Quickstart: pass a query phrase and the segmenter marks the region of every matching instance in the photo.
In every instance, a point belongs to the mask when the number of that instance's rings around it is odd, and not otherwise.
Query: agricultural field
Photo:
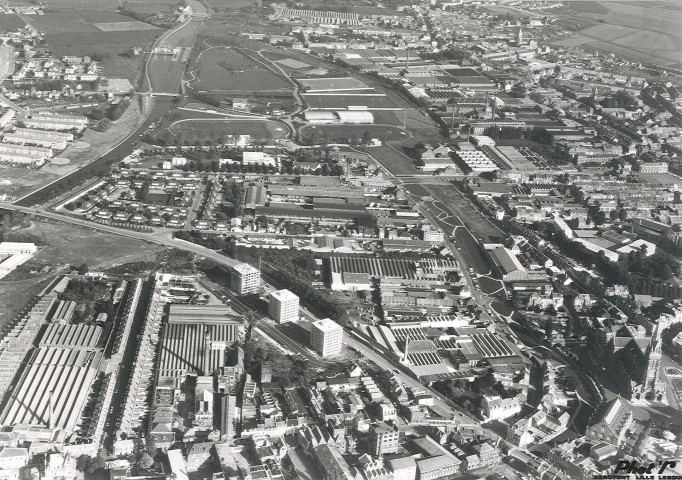
[[[196,88],[203,91],[221,91],[230,90],[253,91],[291,89],[292,85],[286,80],[268,70],[257,62],[233,49],[225,48],[213,48],[203,52],[198,59],[199,66],[193,73],[197,79]]]
[[[288,133],[288,128],[282,124],[273,121],[257,119],[253,120],[237,119],[223,119],[189,120],[179,120],[170,125],[169,129],[172,134],[181,137],[187,141],[194,140],[218,140],[229,135],[249,135],[253,138],[258,139],[273,139],[284,138]]]
[[[102,12],[115,12],[122,3],[127,9],[142,13],[153,13],[171,8],[178,4],[177,0],[128,0],[120,2],[109,0],[42,0],[40,3],[48,10],[60,8],[85,9],[90,9]],[[11,0],[11,3],[22,4],[28,3],[20,0]]]
[[[638,2],[620,2],[599,0],[594,2],[571,2],[567,11],[559,13],[561,17],[589,26],[564,39],[557,41],[556,45],[568,47],[580,46],[590,49],[618,54],[635,60],[656,62],[664,65],[682,63],[682,33],[680,29],[682,22],[682,12],[679,5],[666,1]]]
[[[315,143],[321,141],[326,136],[328,143],[344,143],[349,140],[355,139],[360,140],[367,131],[371,138],[378,138],[383,141],[398,141],[411,137],[409,133],[401,128],[391,126],[367,124],[328,124],[326,125],[306,125],[300,128],[299,133],[299,138],[303,141],[309,143]]]
[[[130,17],[119,15],[112,11],[70,8],[50,8],[45,15],[32,17],[31,21],[36,28],[45,33],[45,39],[56,56],[75,55],[80,56],[98,54],[106,56],[101,62],[104,76],[118,78],[128,78],[133,84],[140,71],[141,61],[139,57],[126,58],[122,54],[132,47],[146,48],[164,31],[142,22],[133,21]],[[123,32],[115,25],[120,23],[125,27]]]

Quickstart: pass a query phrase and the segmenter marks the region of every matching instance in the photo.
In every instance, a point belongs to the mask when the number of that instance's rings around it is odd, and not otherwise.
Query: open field
[[[0,30],[5,31],[12,31],[24,27],[25,23],[18,15],[12,14],[0,14]]]
[[[568,9],[559,15],[564,18],[590,27],[579,31],[569,37],[555,42],[561,46],[582,46],[589,49],[615,53],[636,60],[660,63],[664,65],[682,63],[682,33],[680,29],[682,22],[682,10],[674,3],[662,1],[642,2],[620,2],[599,0],[591,2],[571,2]]]
[[[199,67],[194,76],[198,77],[197,88],[204,91],[238,90],[251,91],[289,89],[293,86],[284,79],[266,69],[251,59],[232,49],[220,48],[213,48],[202,53],[199,59]]]
[[[320,141],[325,135],[328,143],[344,143],[354,138],[359,141],[363,136],[367,132],[371,138],[378,138],[383,141],[388,141],[401,140],[409,138],[410,134],[401,128],[386,125],[366,124],[326,124],[324,125],[306,125],[300,128],[299,133],[299,138],[305,142],[314,143]]]
[[[238,119],[223,119],[189,120],[181,120],[174,123],[169,127],[170,131],[175,135],[180,135],[188,140],[192,138],[201,139],[217,139],[229,135],[249,135],[253,138],[263,139],[270,138],[284,138],[289,130],[283,125],[273,121],[257,119],[252,120]]]

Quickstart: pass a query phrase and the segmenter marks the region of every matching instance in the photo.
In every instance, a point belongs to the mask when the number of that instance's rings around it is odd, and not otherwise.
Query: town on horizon
[[[682,5],[673,0],[216,0],[7,0],[0,2],[0,480],[593,480],[601,478],[682,478]]]

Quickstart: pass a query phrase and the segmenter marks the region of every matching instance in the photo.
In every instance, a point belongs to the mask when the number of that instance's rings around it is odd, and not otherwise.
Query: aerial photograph
[[[682,479],[682,0],[0,0],[0,480],[531,480]]]

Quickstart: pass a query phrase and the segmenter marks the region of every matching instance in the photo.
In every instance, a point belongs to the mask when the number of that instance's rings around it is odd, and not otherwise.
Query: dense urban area
[[[682,478],[682,33],[682,5],[673,0],[433,0],[419,4],[401,0],[253,0],[9,1],[0,4],[0,480],[235,480],[359,480],[514,479]]]

